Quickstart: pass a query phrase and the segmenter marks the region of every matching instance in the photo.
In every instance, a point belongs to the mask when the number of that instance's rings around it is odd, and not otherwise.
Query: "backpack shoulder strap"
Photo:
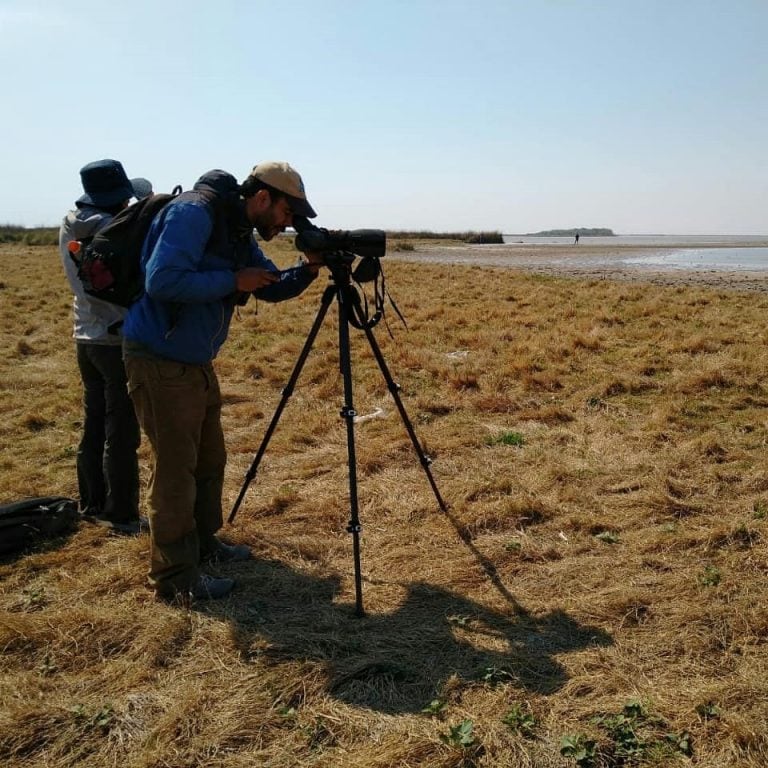
[[[140,232],[148,230],[152,220],[167,204],[178,197],[178,193],[161,193],[148,196],[121,211],[104,227],[93,236],[93,242],[108,241],[112,233],[130,227]]]

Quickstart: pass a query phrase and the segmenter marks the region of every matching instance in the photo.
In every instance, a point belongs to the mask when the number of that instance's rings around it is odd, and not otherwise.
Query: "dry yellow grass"
[[[215,766],[219,767],[566,766],[577,762],[559,753],[564,735],[596,740],[594,765],[753,767],[768,765],[768,605],[765,598],[768,503],[765,296],[732,291],[560,279],[489,268],[384,261],[389,287],[410,325],[406,332],[390,313],[394,339],[380,325],[375,332],[421,442],[436,460],[432,470],[451,511],[441,514],[362,333],[351,333],[356,408],[360,414],[385,412],[357,426],[365,619],[355,618],[347,485],[346,437],[339,411],[343,399],[337,361],[337,312],[332,308],[233,527],[223,533],[254,548],[255,560],[225,569],[239,580],[233,598],[186,612],[155,602],[145,587],[147,540],[114,538],[92,527],[0,565],[0,763],[17,766]],[[0,245],[2,498],[76,493],[74,461],[81,416],[79,383],[70,335],[70,298],[54,249]],[[234,501],[319,305],[323,278],[297,301],[242,310],[219,362],[229,454],[225,505]],[[637,747],[612,717],[639,701],[644,715],[626,717]],[[473,743],[462,747],[450,731],[471,720]],[[690,759],[678,749],[687,732],[694,752]]]

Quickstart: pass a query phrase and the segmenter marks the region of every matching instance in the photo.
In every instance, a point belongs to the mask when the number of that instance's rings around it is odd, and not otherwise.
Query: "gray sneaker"
[[[198,600],[219,599],[228,595],[232,590],[235,584],[235,580],[228,578],[220,578],[211,576],[203,573],[199,577],[197,583],[191,588],[190,593],[193,598]]]
[[[208,562],[216,564],[247,561],[251,558],[251,549],[245,545],[230,545],[220,541],[217,537],[213,537],[213,548],[204,555],[203,559]]]

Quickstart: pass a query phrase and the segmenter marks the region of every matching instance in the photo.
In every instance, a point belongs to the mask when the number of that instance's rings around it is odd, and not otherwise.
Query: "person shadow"
[[[266,657],[275,663],[299,661],[320,663],[327,693],[350,704],[390,714],[419,713],[433,701],[458,695],[466,686],[503,684],[542,694],[554,693],[567,682],[567,673],[555,657],[560,654],[613,643],[610,635],[598,628],[581,624],[560,610],[536,617],[514,602],[509,611],[498,611],[445,588],[420,581],[404,584],[367,581],[365,589],[374,593],[377,605],[388,604],[386,609],[356,617],[353,603],[339,603],[341,581],[338,576],[316,576],[298,571],[279,561],[258,558],[237,566],[238,588],[228,600],[197,603],[196,610],[230,621],[234,642],[243,658]]]

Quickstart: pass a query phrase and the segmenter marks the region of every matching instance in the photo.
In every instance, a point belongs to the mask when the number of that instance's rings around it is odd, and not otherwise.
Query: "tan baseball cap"
[[[249,174],[249,178],[255,178],[288,196],[294,213],[309,218],[313,218],[317,215],[307,199],[304,185],[300,175],[286,162],[270,161],[256,165]]]

